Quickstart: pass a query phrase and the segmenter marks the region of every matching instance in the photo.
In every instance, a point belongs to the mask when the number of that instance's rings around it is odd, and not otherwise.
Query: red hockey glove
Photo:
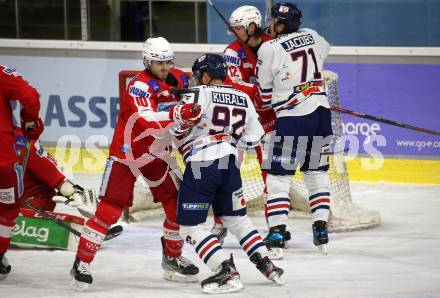
[[[39,137],[42,133],[44,129],[44,126],[42,121],[40,117],[36,118],[28,117],[23,113],[21,113],[21,127],[23,132],[28,139],[33,140],[38,140]]]
[[[192,126],[195,125],[200,122],[201,119],[202,109],[200,105],[191,103],[188,103],[184,104],[179,104],[171,107],[170,112],[170,119],[171,119],[176,123],[180,125],[188,125]]]

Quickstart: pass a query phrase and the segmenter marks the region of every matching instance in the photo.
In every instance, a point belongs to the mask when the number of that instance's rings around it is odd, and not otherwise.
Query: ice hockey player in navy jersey
[[[193,88],[191,92],[182,95],[183,103],[198,102],[202,110],[202,120],[193,127],[177,125],[173,128],[175,136],[181,139],[180,147],[186,166],[182,183],[179,189],[177,219],[182,237],[194,247],[201,260],[215,273],[201,282],[204,293],[222,293],[239,291],[243,286],[232,258],[225,254],[216,236],[202,226],[206,219],[211,205],[216,216],[220,216],[224,224],[237,239],[244,250],[260,272],[269,279],[280,284],[283,270],[275,266],[267,256],[267,250],[259,233],[246,214],[246,208],[239,169],[236,164],[237,148],[253,147],[259,144],[264,131],[258,120],[258,116],[250,99],[245,93],[223,84],[227,73],[227,67],[222,57],[214,54],[204,54],[196,60],[192,68],[194,76],[201,85]]]
[[[327,224],[330,206],[330,201],[327,152],[332,138],[331,114],[327,97],[324,88],[322,74],[324,60],[327,56],[330,48],[329,43],[313,29],[300,29],[302,14],[296,4],[281,2],[272,6],[270,25],[273,39],[262,44],[258,52],[257,75],[262,98],[265,106],[272,107],[276,113],[275,134],[272,147],[264,165],[268,172],[267,181],[267,210],[269,233],[265,240],[269,248],[277,251],[278,258],[282,258],[282,250],[285,246],[286,241],[290,239],[290,233],[286,230],[287,218],[290,206],[289,191],[291,178],[298,166],[303,174],[305,184],[309,193],[309,204],[312,213],[314,244],[324,251],[328,240]],[[307,138],[303,143],[300,138]]]

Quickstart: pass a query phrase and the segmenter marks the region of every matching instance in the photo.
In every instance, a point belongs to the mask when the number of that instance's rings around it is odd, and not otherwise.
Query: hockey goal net
[[[332,124],[334,136],[334,142],[332,146],[334,154],[329,156],[329,162],[330,166],[329,173],[330,178],[331,206],[329,225],[330,232],[352,231],[370,228],[379,225],[381,220],[379,212],[363,208],[355,204],[352,200],[347,168],[344,157],[344,151],[342,139],[342,122],[340,113],[332,112]],[[248,153],[241,166],[241,172],[244,194],[248,207],[248,212],[252,215],[259,215],[264,216],[264,202],[263,195],[264,185],[259,164],[254,153]],[[142,179],[138,179],[135,186],[134,195],[134,202],[129,211],[130,220],[137,221],[149,216],[163,213],[161,206],[153,202],[152,197],[147,185]],[[291,206],[293,209],[289,216],[310,217],[310,210],[308,202],[308,193],[301,174],[299,170],[292,180],[290,191]],[[331,105],[339,106],[338,87],[338,77],[336,73],[329,71],[323,71],[329,100]],[[120,71],[119,76],[119,92],[121,96],[132,77],[136,75],[139,71]],[[174,153],[183,170],[184,165],[179,155]]]

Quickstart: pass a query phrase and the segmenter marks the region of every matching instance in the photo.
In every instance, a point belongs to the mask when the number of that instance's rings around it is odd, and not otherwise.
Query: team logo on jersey
[[[151,87],[154,93],[156,93],[161,90],[161,88],[159,84],[156,80],[149,80],[147,84]]]
[[[198,211],[209,210],[210,204],[208,203],[183,203],[182,206],[183,210],[189,210]]]
[[[5,67],[2,71],[6,74],[8,75],[12,75],[17,77],[21,77],[21,76],[16,70],[16,69],[9,68]]]
[[[183,74],[182,73],[179,77],[183,84],[183,85],[184,88],[188,88],[189,84],[189,82],[187,76]]]
[[[241,60],[245,60],[247,58],[246,51],[245,53],[244,49],[239,49],[237,52],[238,55]]]
[[[17,134],[16,139],[15,145],[16,149],[23,149],[25,147],[26,143],[26,137],[22,135],[18,135]]]
[[[282,47],[288,52],[292,51],[292,50],[307,46],[315,43],[313,38],[311,34],[307,34],[307,35],[298,36],[288,40],[281,43]]]
[[[236,94],[226,93],[212,92],[212,101],[213,103],[217,103],[231,105],[244,107],[248,107],[246,97],[237,95]]]

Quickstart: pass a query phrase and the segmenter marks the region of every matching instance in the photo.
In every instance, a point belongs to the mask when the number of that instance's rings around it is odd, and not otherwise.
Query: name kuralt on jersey
[[[235,94],[228,93],[212,92],[212,102],[215,103],[225,104],[230,105],[244,107],[248,107],[246,97],[237,95]]]
[[[311,34],[307,34],[307,35],[298,36],[288,40],[281,43],[282,47],[288,52],[289,52],[296,49],[310,45],[315,43],[315,42],[312,35]]]

